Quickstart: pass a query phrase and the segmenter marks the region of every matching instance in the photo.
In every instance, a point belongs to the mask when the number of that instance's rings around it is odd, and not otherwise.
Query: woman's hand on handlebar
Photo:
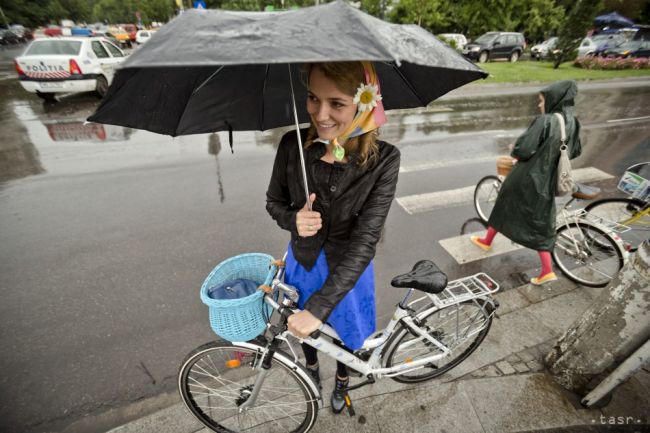
[[[289,331],[297,337],[302,338],[307,338],[311,334],[322,326],[322,322],[306,309],[290,316],[287,322]]]
[[[296,227],[299,236],[304,237],[314,236],[322,226],[321,213],[309,210],[309,204],[312,204],[316,200],[316,196],[313,192],[309,198],[309,203],[306,203],[304,207],[296,214]]]

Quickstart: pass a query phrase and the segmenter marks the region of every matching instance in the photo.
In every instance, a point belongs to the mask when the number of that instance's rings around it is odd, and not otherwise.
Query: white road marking
[[[420,171],[448,167],[452,167],[461,165],[474,164],[489,162],[495,161],[495,156],[487,156],[485,157],[459,160],[445,161],[440,161],[430,162],[419,164],[414,164],[400,167],[400,173],[404,173]]]
[[[640,117],[630,118],[619,119],[615,119],[607,120],[608,123],[618,122],[631,121],[642,120],[646,119],[650,119],[650,116],[644,116]]]
[[[409,214],[414,214],[426,212],[437,209],[453,207],[472,204],[475,185],[471,186],[449,190],[405,196],[396,198],[397,203]],[[614,178],[613,176],[607,173],[593,167],[579,169],[573,170],[574,179],[578,182],[584,183],[597,181]]]
[[[493,241],[491,250],[486,252],[471,243],[470,238],[471,234],[464,235],[440,240],[439,242],[442,247],[460,264],[481,260],[494,256],[507,253],[518,250],[523,248],[523,247],[511,241],[502,235],[497,235]],[[479,233],[483,235],[485,230]]]

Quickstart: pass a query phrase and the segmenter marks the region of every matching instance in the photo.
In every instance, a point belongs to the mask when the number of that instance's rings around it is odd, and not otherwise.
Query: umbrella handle
[[[293,108],[294,118],[295,122],[297,139],[298,143],[301,166],[305,192],[306,196],[306,202],[310,211],[312,210],[312,205],[309,199],[309,193],[307,177],[304,158],[302,140],[301,136],[295,98],[293,84],[291,69],[291,64],[288,64],[288,67]]]

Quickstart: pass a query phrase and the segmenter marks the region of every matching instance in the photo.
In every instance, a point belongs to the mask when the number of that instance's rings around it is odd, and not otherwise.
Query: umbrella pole
[[[313,209],[309,200],[309,193],[307,177],[305,163],[304,159],[303,148],[297,111],[294,92],[292,76],[291,69],[291,64],[288,64],[288,68],[289,72],[291,93],[293,109],[296,130],[296,134],[298,143],[301,166],[305,192],[306,196],[306,202],[310,211]]]

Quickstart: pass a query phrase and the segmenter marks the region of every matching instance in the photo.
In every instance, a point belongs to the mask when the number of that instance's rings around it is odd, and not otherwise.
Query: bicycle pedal
[[[353,417],[356,414],[354,408],[352,404],[351,397],[350,399],[349,394],[346,393],[345,398],[344,396],[345,404],[345,405],[348,411],[349,416]]]

